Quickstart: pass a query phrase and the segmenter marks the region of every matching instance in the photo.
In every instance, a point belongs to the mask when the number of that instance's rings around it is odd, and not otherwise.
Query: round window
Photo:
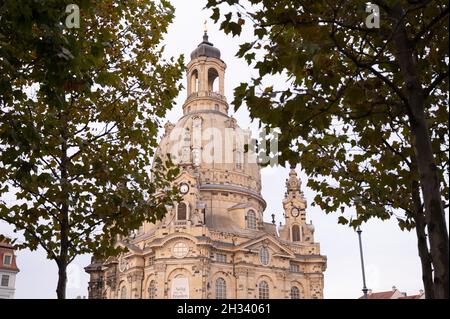
[[[172,252],[174,257],[177,258],[183,258],[188,254],[189,248],[187,244],[182,242],[178,242],[173,246],[173,250]]]

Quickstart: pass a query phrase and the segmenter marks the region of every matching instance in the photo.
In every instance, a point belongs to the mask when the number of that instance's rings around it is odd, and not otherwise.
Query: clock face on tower
[[[181,193],[183,194],[183,195],[188,193],[189,191],[189,186],[188,184],[183,182],[184,183],[181,183],[179,188]]]
[[[294,217],[298,217],[299,215],[299,209],[297,207],[293,207],[291,211],[291,215]]]

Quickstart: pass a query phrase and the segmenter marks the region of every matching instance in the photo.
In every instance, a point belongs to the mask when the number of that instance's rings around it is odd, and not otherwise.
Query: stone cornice
[[[251,197],[255,199],[261,203],[263,207],[263,211],[266,208],[267,204],[260,194],[250,189],[235,185],[227,184],[201,184],[199,189],[202,191],[212,191],[216,190],[221,191],[226,191],[238,193],[246,195]]]

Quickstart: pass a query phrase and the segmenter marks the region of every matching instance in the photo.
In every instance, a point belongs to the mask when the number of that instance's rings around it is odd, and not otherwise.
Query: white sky
[[[368,288],[377,291],[390,290],[393,285],[409,294],[416,294],[422,288],[420,263],[416,247],[417,243],[415,232],[401,232],[395,220],[383,222],[374,220],[362,226],[363,244]],[[328,265],[325,275],[325,298],[356,298],[361,295],[362,281],[357,234],[348,227],[337,224],[338,213],[327,215],[318,208],[310,205],[316,193],[306,187],[306,177],[297,166],[297,171],[302,180],[303,190],[308,201],[307,221],[312,220],[315,227],[315,240],[321,244],[321,253],[328,257]],[[176,17],[166,37],[166,52],[168,56],[185,55],[185,62],[188,63],[190,52],[202,41],[203,23],[211,14],[203,10],[207,0],[197,1],[171,0],[176,9]],[[16,298],[56,298],[57,268],[55,263],[46,259],[44,252],[40,248],[37,252],[21,251],[17,253],[17,261],[20,271],[16,280]],[[209,21],[208,26],[209,40],[221,50],[222,56],[228,67],[226,73],[225,92],[229,102],[233,100],[233,89],[242,82],[247,82],[255,71],[248,67],[245,61],[238,60],[235,56],[239,44],[251,35],[247,29],[240,38],[227,36]],[[276,214],[277,226],[282,219],[282,201],[285,190],[285,180],[288,175],[288,169],[279,167],[262,169],[262,194],[267,202],[267,208],[265,212],[265,220],[270,222],[272,213]],[[68,297],[87,296],[87,283],[89,278],[83,269],[90,261],[90,255],[77,257],[69,268]],[[176,104],[166,118],[175,123],[182,114],[181,107],[187,95],[184,90],[177,99]],[[256,128],[255,123],[250,123],[249,114],[244,106],[234,114],[241,128]],[[4,223],[0,225],[0,233],[13,235],[12,228]]]

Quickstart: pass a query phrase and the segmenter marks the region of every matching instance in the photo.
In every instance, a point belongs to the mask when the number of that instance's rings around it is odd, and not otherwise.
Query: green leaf
[[[349,223],[349,222],[345,217],[341,216],[339,216],[338,221],[339,224],[345,225]]]

